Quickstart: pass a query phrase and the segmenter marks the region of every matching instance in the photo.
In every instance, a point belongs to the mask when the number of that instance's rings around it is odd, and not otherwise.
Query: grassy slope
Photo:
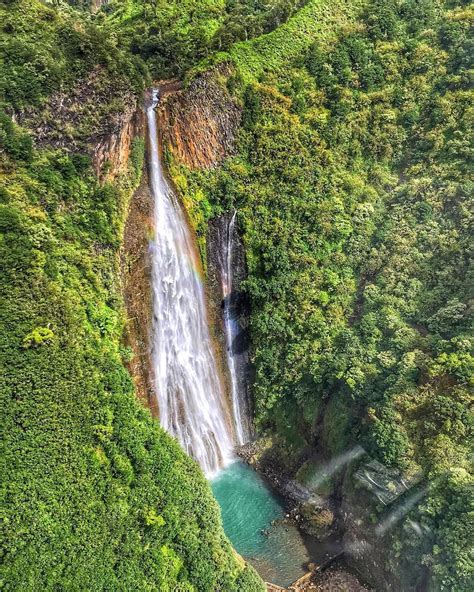
[[[322,41],[333,38],[336,34],[338,29],[348,24],[364,4],[364,0],[357,0],[349,2],[342,0],[312,0],[286,23],[274,31],[250,41],[235,44],[229,51],[232,61],[245,81],[257,80],[263,71],[277,72],[297,57],[303,55],[316,37]]]
[[[143,155],[143,143],[135,143],[129,173],[101,187],[93,175],[87,157],[47,149],[33,150],[27,132],[12,124],[8,115],[1,116],[0,254],[0,342],[2,426],[2,464],[3,562],[1,578],[3,590],[69,590],[252,591],[263,589],[259,578],[236,558],[222,530],[219,511],[201,471],[161,429],[135,399],[131,380],[122,363],[131,354],[120,346],[124,317],[118,277],[118,254],[129,195],[138,181]],[[2,11],[2,44],[8,58],[1,76],[10,83],[5,107],[41,104],[55,89],[69,85],[102,58],[111,78],[118,75],[113,61],[120,56],[106,32],[84,24],[75,13],[58,13],[30,0],[12,3]],[[139,76],[132,61],[119,70],[128,74],[130,87]],[[49,58],[50,47],[55,47],[55,61]],[[75,30],[85,50],[79,50]]]
[[[183,75],[202,58],[215,55],[216,50],[223,50],[231,46],[236,40],[253,38],[276,27],[287,20],[305,0],[272,0],[266,3],[255,0],[233,1],[235,0],[191,0],[169,1],[157,3],[153,0],[111,0],[104,11],[109,22],[116,27],[124,45],[129,46],[135,54],[139,54],[146,62],[154,78],[161,79]]]

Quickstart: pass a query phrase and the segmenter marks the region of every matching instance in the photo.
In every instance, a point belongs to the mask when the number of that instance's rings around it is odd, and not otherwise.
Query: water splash
[[[182,210],[163,173],[160,159],[155,108],[158,102],[158,93],[154,90],[152,103],[147,110],[147,116],[150,147],[150,186],[154,202],[154,218],[155,236],[151,246],[152,259],[153,314],[152,360],[154,371],[154,383],[159,409],[161,425],[179,441],[188,454],[197,460],[206,474],[210,476],[231,460],[233,445],[222,388],[217,371],[208,325],[203,284],[195,270],[199,268],[198,257]]]
[[[221,285],[223,300],[223,311],[226,342],[227,359],[230,378],[231,395],[236,443],[241,445],[249,440],[249,430],[247,424],[248,412],[245,394],[242,390],[239,379],[239,354],[234,349],[233,345],[241,330],[234,311],[235,305],[235,297],[233,293],[233,250],[236,216],[238,211],[234,210],[233,214],[225,226],[224,236],[220,236],[220,265]]]

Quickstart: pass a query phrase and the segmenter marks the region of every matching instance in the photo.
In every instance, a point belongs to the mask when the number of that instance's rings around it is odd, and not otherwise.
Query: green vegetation
[[[0,231],[0,324],[4,450],[2,456],[3,560],[2,583],[4,590],[130,590],[251,592],[264,589],[258,576],[235,556],[224,536],[217,506],[199,469],[135,402],[131,378],[123,366],[130,352],[121,345],[124,317],[118,279],[118,256],[129,195],[140,179],[144,141],[135,140],[128,170],[102,184],[93,174],[89,149],[153,78],[191,75],[225,61],[233,72],[224,83],[244,108],[236,155],[212,171],[191,171],[172,165],[203,236],[208,218],[237,206],[245,244],[249,274],[245,287],[251,299],[252,357],[256,372],[254,391],[258,429],[279,435],[288,460],[315,443],[314,425],[328,454],[336,454],[357,441],[381,461],[410,475],[421,468],[431,487],[416,516],[430,534],[427,548],[401,532],[391,539],[391,557],[405,557],[401,585],[413,588],[420,563],[430,568],[430,589],[463,592],[472,589],[471,525],[472,357],[470,228],[472,96],[470,87],[472,7],[464,0],[268,0],[181,0],[112,0],[93,16],[86,1],[6,0],[0,8]],[[49,143],[34,141],[42,124],[49,128]],[[66,110],[57,108],[73,90],[78,94]]]
[[[92,170],[90,157],[83,152],[100,122],[85,126],[80,104],[68,110],[70,134],[57,150],[52,145],[34,146],[32,129],[14,124],[11,114],[39,113],[51,111],[51,94],[60,90],[66,96],[74,83],[100,67],[102,87],[119,88],[131,96],[145,83],[141,61],[121,51],[108,26],[98,29],[89,16],[66,7],[53,9],[36,0],[5,3],[0,10],[3,92],[0,119],[0,344],[2,427],[2,560],[1,589],[13,591],[66,590],[150,590],[174,592],[257,591],[264,588],[256,573],[236,557],[222,530],[218,506],[200,469],[136,402],[132,381],[123,364],[130,352],[121,345],[124,316],[118,276],[118,256],[130,193],[140,180],[144,142],[138,138],[133,144],[129,169],[105,183],[99,183]],[[97,119],[103,119],[110,111],[95,103]]]
[[[469,87],[472,9],[466,2],[372,0],[356,15],[357,4],[314,0],[277,31],[248,43],[238,44],[218,59],[231,62],[235,70],[226,85],[242,101],[243,115],[237,155],[212,172],[187,172],[187,194],[204,194],[214,215],[237,206],[245,242],[249,276],[245,286],[252,302],[251,331],[256,378],[254,387],[257,421],[260,430],[276,431],[295,454],[313,442],[312,427],[322,423],[322,436],[329,453],[337,453],[353,441],[361,442],[369,453],[386,464],[411,473],[421,468],[432,486],[418,516],[433,535],[428,551],[402,535],[397,550],[410,566],[425,564],[431,568],[433,589],[464,591],[472,589],[472,562],[469,558],[470,527],[468,493],[473,488],[470,467],[472,437],[470,408],[473,371],[471,309],[472,275],[469,201],[472,197],[471,166],[472,92]],[[413,586],[411,570],[401,575],[403,586]]]
[[[354,0],[348,3],[343,0],[336,0],[329,2],[322,0],[310,0],[305,7],[301,10],[287,23],[268,35],[257,38],[247,43],[235,44],[229,51],[232,63],[236,65],[239,74],[247,81],[257,78],[267,71],[274,74],[280,72],[296,58],[302,55],[308,48],[316,37],[322,42],[331,39],[343,25],[352,19],[363,4],[363,0]]]
[[[80,19],[74,10],[65,7],[59,10],[44,4],[38,0],[27,2],[23,0],[7,0],[0,8],[2,33],[0,37],[0,51],[3,58],[0,68],[0,106],[5,104],[13,109],[20,110],[32,105],[40,105],[51,93],[70,86],[74,81],[90,72],[95,67],[100,66],[106,70],[110,80],[130,80],[136,90],[142,90],[144,83],[143,68],[139,59],[123,50],[109,27],[98,28],[89,16]]]
[[[140,56],[147,64],[154,78],[161,79],[173,76],[181,76],[200,59],[212,55],[215,51],[228,49],[236,40],[248,39],[269,31],[286,21],[295,10],[304,4],[306,0],[268,0],[264,2],[255,0],[168,0],[158,3],[154,0],[111,0],[104,9],[108,22],[118,33],[123,44],[129,47],[131,53]]]

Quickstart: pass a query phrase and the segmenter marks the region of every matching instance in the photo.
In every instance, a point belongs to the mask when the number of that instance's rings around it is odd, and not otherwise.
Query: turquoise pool
[[[280,523],[285,515],[283,500],[276,495],[262,477],[249,466],[238,461],[225,468],[211,483],[213,492],[221,507],[224,529],[236,550],[251,563],[265,580],[283,586],[287,586],[305,573],[305,564],[311,561],[308,541],[295,525]]]

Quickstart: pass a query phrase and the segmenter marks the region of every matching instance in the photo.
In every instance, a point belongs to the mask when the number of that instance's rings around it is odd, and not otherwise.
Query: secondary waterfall
[[[232,458],[233,441],[225,406],[224,392],[218,374],[208,325],[204,290],[200,275],[199,262],[183,211],[177,199],[164,176],[160,159],[155,108],[158,102],[158,93],[154,90],[152,103],[147,110],[147,115],[150,150],[150,186],[154,202],[154,221],[155,235],[152,245],[153,321],[152,358],[154,372],[155,390],[158,401],[161,425],[179,441],[188,454],[197,460],[206,474],[210,476]]]
[[[229,370],[234,422],[235,436],[237,444],[241,445],[248,441],[249,435],[248,422],[248,411],[246,403],[246,397],[239,379],[239,372],[243,365],[240,359],[242,355],[234,345],[241,331],[236,312],[235,294],[233,290],[233,245],[235,229],[236,212],[236,209],[224,228],[224,236],[220,236],[220,262],[221,287],[223,298],[223,310],[228,366]]]

